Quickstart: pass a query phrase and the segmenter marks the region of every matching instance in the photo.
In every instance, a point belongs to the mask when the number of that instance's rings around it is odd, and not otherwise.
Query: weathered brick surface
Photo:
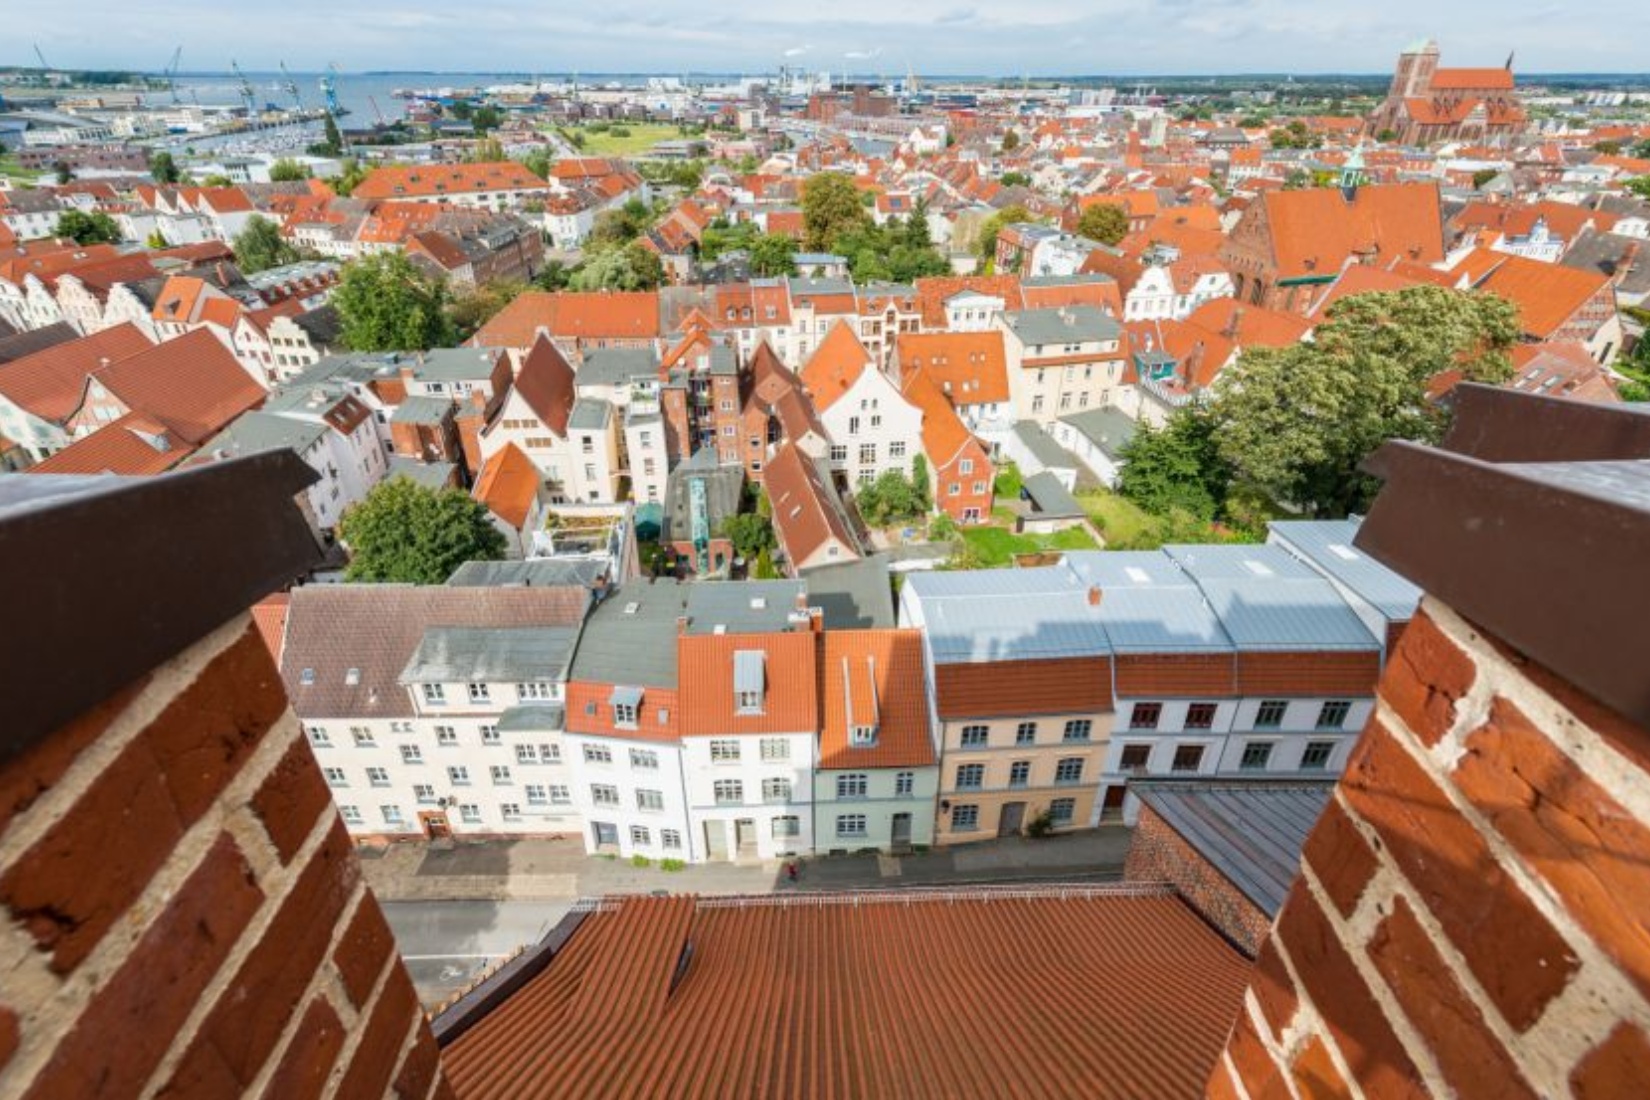
[[[204,1064],[221,1059],[243,1086],[254,1080],[298,1006],[316,971],[323,965],[335,929],[358,876],[346,835],[339,824],[280,902],[279,910],[220,996],[179,1067],[178,1080],[185,1081]]]
[[[353,1005],[358,1008],[365,1005],[381,972],[395,946],[392,933],[375,898],[368,893],[363,899],[334,952],[333,960]]]
[[[0,1006],[0,1070],[3,1070],[14,1054],[20,1042],[20,1031],[18,1017],[9,1009]]]
[[[1298,1008],[1298,997],[1275,944],[1269,942],[1263,945],[1251,978],[1250,989],[1255,994],[1265,1018],[1272,1029],[1274,1039],[1280,1036],[1293,1020]]]
[[[391,974],[379,998],[372,1006],[364,1024],[365,1029],[353,1054],[337,1095],[341,1097],[376,1097],[385,1095],[390,1089],[408,1032],[419,1009],[415,993],[405,971],[398,967]]]
[[[332,813],[332,799],[308,745],[296,740],[254,795],[253,807],[284,864],[289,862],[311,833],[322,812]]]
[[[1252,957],[1271,926],[1270,916],[1255,905],[1149,807],[1143,807],[1131,842],[1125,868],[1126,882],[1171,882],[1186,902]]]
[[[1375,719],[1371,721],[1342,780],[1342,790],[1354,811],[1375,826],[1398,865],[1508,1022],[1521,1031],[1532,1025],[1549,1002],[1563,990],[1578,965],[1565,942],[1496,859],[1483,838],[1450,803],[1442,790]],[[1506,965],[1515,957],[1522,965]]]
[[[128,959],[95,994],[36,1079],[30,1100],[71,1100],[78,1097],[132,1095],[147,1080],[264,898],[234,840],[225,833],[151,924]]]
[[[35,743],[19,758],[0,768],[0,835],[12,820],[33,805],[40,795],[56,784],[85,748],[94,743],[142,691],[150,680],[145,676],[60,728],[49,737]]]
[[[407,1054],[401,1070],[397,1075],[394,1087],[395,1095],[405,1100],[423,1100],[428,1094],[431,1085],[439,1068],[439,1052],[432,1033],[426,1028],[420,1028],[413,1048]]]
[[[163,777],[146,743],[130,744],[92,783],[73,812],[60,819],[37,843],[0,874],[0,900],[30,932],[42,950],[51,952],[53,970],[70,973],[97,945],[113,922],[142,892],[181,838],[183,832]]]
[[[1510,1100],[1537,1096],[1524,1082],[1516,1065],[1495,1036],[1472,997],[1459,985],[1406,901],[1400,896],[1369,941],[1367,951],[1413,1027],[1422,1035],[1448,1083],[1462,1095],[1470,1095],[1487,1080],[1496,1082],[1497,1095]]]
[[[1338,1100],[1351,1095],[1350,1089],[1340,1075],[1333,1062],[1326,1046],[1319,1037],[1313,1036],[1295,1058],[1292,1068],[1291,1076],[1304,1100]]]
[[[346,1037],[344,1029],[336,1014],[327,1002],[318,999],[311,1003],[264,1092],[265,1100],[317,1100],[322,1094]]]
[[[1650,864],[1650,831],[1587,776],[1512,703],[1497,698],[1486,723],[1467,737],[1467,750],[1456,768],[1455,782],[1529,864],[1565,898],[1567,910],[1622,967],[1646,996],[1650,996]]]
[[[1303,860],[1310,865],[1343,917],[1350,917],[1377,868],[1376,856],[1339,804],[1332,799],[1309,836],[1303,850]]]
[[[1205,1100],[1240,1100],[1240,1095],[1223,1060],[1216,1064],[1205,1090]]]
[[[1418,1072],[1377,1001],[1364,982],[1330,922],[1309,894],[1297,884],[1279,918],[1277,933],[1287,945],[1307,993],[1354,1075],[1369,1096],[1423,1098],[1426,1094]]]
[[[1427,613],[1419,611],[1404,632],[1380,685],[1380,695],[1416,734],[1428,744],[1435,744],[1454,722],[1457,702],[1470,690],[1477,676],[1476,667],[1471,658],[1443,633]]]
[[[1650,1038],[1643,1029],[1623,1021],[1595,1048],[1578,1063],[1570,1078],[1570,1084],[1577,1100],[1613,1100],[1617,1098],[1643,1096],[1650,1085]]]
[[[1255,1031],[1251,1017],[1246,1013],[1241,1013],[1228,1040],[1227,1051],[1239,1076],[1244,1082],[1251,1097],[1257,1097],[1281,1085],[1283,1078],[1282,1070],[1274,1062]],[[1221,1072],[1218,1064],[1215,1072]]]

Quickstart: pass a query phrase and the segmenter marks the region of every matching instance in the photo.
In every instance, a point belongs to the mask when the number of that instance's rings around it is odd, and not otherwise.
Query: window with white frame
[[[841,799],[853,799],[867,797],[868,789],[868,775],[864,773],[848,773],[837,776],[836,783],[836,798]]]
[[[363,825],[363,818],[359,807],[354,805],[340,805],[339,810],[343,820],[348,825]]]
[[[479,730],[481,741],[484,746],[495,746],[501,744],[501,737],[496,725],[480,725]]]
[[[637,789],[635,793],[638,810],[655,812],[664,811],[664,801],[662,792],[657,790]]]
[[[874,443],[862,443],[859,447],[858,457],[860,465],[874,465],[877,460],[877,445]]]
[[[538,753],[537,746],[532,744],[518,744],[514,747],[517,765],[530,765],[538,763]]]
[[[547,764],[559,763],[561,759],[561,746],[557,743],[540,743],[539,748],[539,754],[541,762]]]
[[[960,743],[962,748],[982,748],[987,746],[988,741],[989,727],[982,724],[976,725],[966,725],[961,728]]]
[[[1349,715],[1351,703],[1347,701],[1330,701],[1324,703],[1320,709],[1316,724],[1316,729],[1342,729]]]
[[[428,704],[445,704],[445,698],[444,685],[439,683],[426,683],[421,685],[424,701]]]
[[[1088,742],[1091,737],[1093,724],[1091,719],[1075,719],[1066,721],[1061,739],[1065,742]]]
[[[1035,721],[1019,722],[1016,728],[1015,745],[1021,745],[1034,744],[1036,739],[1037,725]]]
[[[467,767],[463,766],[449,766],[447,770],[449,780],[451,784],[461,786],[468,785],[470,781]]]
[[[983,787],[983,783],[985,768],[982,763],[970,763],[958,766],[956,773],[956,788],[960,790],[976,790]]]
[[[864,838],[867,834],[867,819],[865,814],[848,814],[836,816],[836,835],[840,838]]]
[[[1287,710],[1287,702],[1282,700],[1270,700],[1260,703],[1254,723],[1256,729],[1274,729],[1282,726]]]
[[[914,793],[914,772],[906,771],[896,773],[895,790],[895,796],[908,796]]]
[[[381,809],[381,815],[386,825],[399,826],[404,824],[404,818],[400,806],[393,804],[382,804]]]
[[[413,788],[416,801],[422,804],[429,804],[436,801],[435,789],[433,785],[425,784],[415,784]]]
[[[654,750],[649,750],[632,748],[628,751],[631,769],[648,770],[657,770],[659,766],[658,753]]]
[[[629,830],[631,844],[639,846],[651,846],[651,837],[650,830],[646,827],[632,825]]]
[[[413,744],[407,744],[399,746],[402,763],[406,765],[418,765],[423,763],[422,755],[420,746]]]
[[[767,803],[784,803],[790,801],[792,793],[792,781],[787,778],[767,778],[762,780],[762,793],[763,801]]]
[[[519,822],[522,818],[522,813],[519,804],[515,803],[501,803],[500,808],[502,817],[505,822]]]
[[[617,726],[633,728],[638,724],[638,709],[635,704],[624,702],[613,702],[614,722]]]
[[[735,739],[712,739],[709,744],[709,750],[710,760],[714,763],[731,763],[740,761],[740,742]]]
[[[683,847],[681,834],[678,830],[664,829],[661,832],[661,847],[667,850],[679,850]]]
[[[1076,800],[1072,798],[1058,798],[1052,800],[1049,808],[1050,820],[1053,825],[1068,825],[1072,823],[1075,811]]]
[[[390,782],[388,771],[381,767],[368,767],[366,772],[370,785],[374,787],[388,787]]]
[[[741,780],[728,779],[715,781],[713,785],[714,802],[719,805],[738,805],[743,804],[743,789]]]
[[[594,784],[590,787],[592,802],[597,805],[603,805],[616,806],[620,805],[620,797],[618,787],[604,784]]]
[[[959,463],[959,474],[963,476],[968,476],[972,474],[974,464],[972,459],[964,458]]]
[[[461,820],[464,824],[477,825],[482,823],[482,817],[480,807],[476,804],[461,804],[459,808]]]
[[[529,805],[541,806],[548,804],[548,794],[544,785],[530,784],[525,786],[526,797]]]
[[[467,685],[469,703],[476,704],[490,703],[490,692],[488,684],[472,682]]]
[[[351,727],[350,731],[355,748],[375,748],[375,739],[371,730],[365,727]]]
[[[1273,742],[1249,742],[1244,747],[1239,765],[1241,770],[1264,770],[1268,767],[1273,749]]]
[[[336,767],[327,767],[322,770],[326,781],[330,787],[343,788],[348,786],[347,778],[344,769]]]
[[[760,742],[760,756],[762,761],[767,762],[789,761],[790,757],[790,745],[788,739],[780,737],[778,738],[762,738]]]
[[[845,445],[832,445],[830,449],[830,461],[837,464],[846,463],[848,458],[848,447]]]
[[[490,770],[491,782],[496,786],[509,785],[513,782],[510,767],[503,765],[491,765]]]
[[[570,786],[553,784],[548,787],[552,805],[567,805],[572,803]]]
[[[455,727],[442,725],[434,727],[438,745],[451,747],[458,745],[458,736]]]
[[[793,838],[800,835],[800,819],[795,816],[785,815],[772,818],[772,837],[776,839]]]
[[[541,681],[517,683],[515,687],[518,701],[525,702],[550,700],[554,698],[552,686],[549,682]]]
[[[307,728],[307,734],[312,746],[319,748],[331,747],[329,734],[324,728],[311,726]]]
[[[1308,743],[1303,752],[1300,766],[1301,770],[1322,770],[1326,768],[1335,747],[1335,743],[1331,741],[1314,741]]]
[[[611,764],[612,760],[611,749],[607,746],[586,743],[582,748],[583,757],[586,763],[595,764]]]
[[[951,822],[953,832],[966,832],[975,831],[979,828],[978,811],[978,806],[973,804],[959,804],[952,807]]]

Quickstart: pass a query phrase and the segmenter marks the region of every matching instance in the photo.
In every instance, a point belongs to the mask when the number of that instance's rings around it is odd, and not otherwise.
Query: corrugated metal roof
[[[455,407],[451,399],[443,397],[413,395],[405,398],[396,409],[390,419],[396,423],[425,424],[439,424],[454,413]]]
[[[569,415],[568,426],[570,430],[599,431],[606,429],[610,421],[612,406],[608,401],[581,397],[574,404]]]
[[[1016,421],[1012,429],[1016,436],[1037,459],[1047,467],[1073,469],[1078,466],[1078,459],[1051,437],[1041,425],[1034,421]]]
[[[606,559],[590,558],[541,558],[515,561],[468,562],[461,565],[445,583],[450,587],[489,587],[567,585],[590,587],[610,570]]]
[[[1278,547],[1260,545],[1181,545],[1162,548],[1198,585],[1231,641],[1240,650],[1291,649],[1378,649],[1381,643],[1327,580]]]
[[[1271,917],[1279,911],[1297,874],[1302,846],[1333,792],[1333,782],[1280,784],[1275,782],[1194,783],[1171,781],[1132,782],[1129,788],[1246,897]]]
[[[1269,524],[1273,537],[1287,550],[1296,554],[1311,567],[1337,581],[1372,605],[1391,620],[1406,621],[1412,617],[1422,594],[1420,588],[1352,545],[1361,521],[1354,519],[1321,521],[1275,521]]]
[[[660,360],[656,352],[650,349],[618,348],[604,348],[588,351],[576,372],[576,384],[581,387],[596,385],[616,386],[629,383],[632,379],[643,378],[653,381],[658,381]]]
[[[1061,518],[1082,517],[1084,513],[1079,503],[1052,473],[1045,470],[1025,478],[1023,482],[1023,489],[1036,509],[1037,518]]]
[[[498,629],[438,626],[427,629],[400,677],[405,683],[506,682],[562,679],[566,675],[578,631],[573,628],[530,628]]]

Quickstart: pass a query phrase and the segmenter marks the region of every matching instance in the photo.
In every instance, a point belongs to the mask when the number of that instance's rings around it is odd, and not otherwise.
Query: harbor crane
[[[295,110],[301,112],[303,108],[301,93],[297,84],[293,79],[283,60],[278,64],[282,77],[281,89],[293,98]]]
[[[244,106],[248,119],[255,119],[258,115],[256,90],[236,62],[232,60],[231,66],[238,83],[238,94]]]
[[[33,47],[34,54],[40,63],[42,70],[49,72],[54,68],[48,63],[36,42]]]
[[[337,63],[329,63],[327,70],[319,77],[319,85],[327,112],[336,118],[346,112],[342,110],[337,93],[336,81],[339,74]]]
[[[171,103],[176,104],[181,103],[176,84],[176,78],[181,59],[181,44],[175,50],[167,67],[163,70]]]

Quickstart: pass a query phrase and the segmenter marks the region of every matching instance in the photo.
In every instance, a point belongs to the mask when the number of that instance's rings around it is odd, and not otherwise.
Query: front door
[[[1126,784],[1106,787],[1103,797],[1101,820],[1106,821],[1121,820],[1127,792]]]
[[[891,848],[896,851],[906,850],[910,847],[912,823],[912,815],[908,813],[895,813],[892,819]]]
[[[706,846],[707,858],[711,860],[725,860],[729,859],[725,821],[720,820],[704,822],[704,831]]]
[[[419,817],[420,823],[428,840],[448,839],[452,835],[448,818],[444,812],[420,812]]]
[[[616,824],[601,822],[592,822],[595,842],[598,850],[618,847],[619,841],[619,836]]]
[[[1018,835],[1022,827],[1026,804],[1022,802],[1011,802],[1003,805],[999,822],[998,837]]]
[[[750,819],[739,819],[736,823],[737,853],[740,858],[755,858],[757,844],[755,822]]]

